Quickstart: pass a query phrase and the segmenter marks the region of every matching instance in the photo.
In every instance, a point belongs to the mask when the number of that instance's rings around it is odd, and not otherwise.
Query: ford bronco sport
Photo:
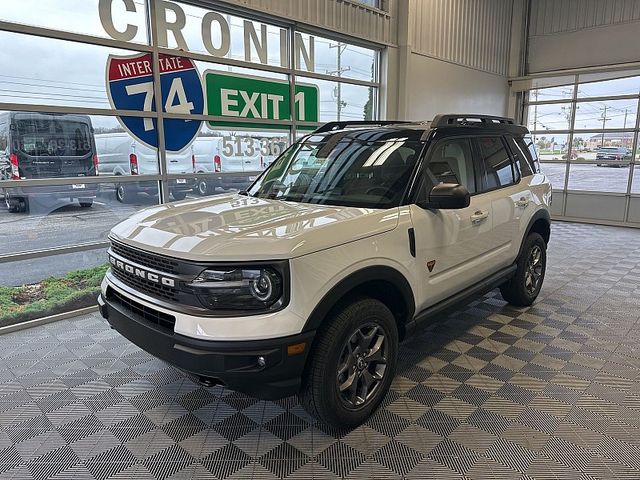
[[[245,192],[146,208],[115,227],[110,234],[109,268],[99,298],[100,312],[117,331],[148,352],[194,375],[205,385],[219,384],[266,400],[297,394],[309,413],[331,425],[349,427],[362,423],[378,406],[388,390],[396,368],[399,345],[417,326],[468,297],[498,286],[504,299],[515,306],[531,305],[538,295],[545,275],[546,249],[550,234],[551,185],[542,172],[528,131],[507,118],[457,114],[441,115],[426,123],[376,122],[331,122],[289,147]]]

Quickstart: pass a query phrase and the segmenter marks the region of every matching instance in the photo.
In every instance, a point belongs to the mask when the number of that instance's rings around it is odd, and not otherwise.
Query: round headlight
[[[193,289],[200,302],[206,307],[215,310],[255,310],[268,309],[283,297],[283,281],[282,274],[270,266],[210,268],[201,272],[199,276],[186,286]]]
[[[260,276],[256,279],[252,281],[250,286],[250,290],[253,296],[257,299],[261,301],[266,302],[270,300],[272,296],[274,288],[274,279],[270,278],[273,274],[270,272],[262,269]]]

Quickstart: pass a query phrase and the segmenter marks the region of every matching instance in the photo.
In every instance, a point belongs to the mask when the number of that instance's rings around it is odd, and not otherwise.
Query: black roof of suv
[[[432,121],[417,122],[403,121],[340,121],[328,122],[314,131],[312,135],[342,131],[347,137],[351,136],[360,140],[383,140],[398,137],[404,137],[410,140],[425,140],[429,132],[436,129],[461,133],[461,130],[467,133],[471,131],[476,133],[487,132],[511,133],[512,135],[521,136],[529,133],[526,127],[516,124],[514,120],[506,117],[471,114],[441,114],[435,116]]]

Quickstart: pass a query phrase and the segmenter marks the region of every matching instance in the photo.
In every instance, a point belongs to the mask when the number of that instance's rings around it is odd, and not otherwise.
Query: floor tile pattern
[[[350,432],[337,432],[310,419],[294,398],[267,403],[218,387],[205,390],[177,370],[143,352],[109,328],[96,313],[0,337],[0,479],[188,479],[339,479],[560,479],[640,479],[640,230],[555,222],[549,254],[549,268],[542,294],[534,307],[517,309],[506,305],[496,290],[435,322],[429,328],[403,344],[398,374],[382,408],[363,426]]]

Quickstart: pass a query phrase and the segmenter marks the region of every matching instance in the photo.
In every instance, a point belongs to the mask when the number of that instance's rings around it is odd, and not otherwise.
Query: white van
[[[131,138],[130,134],[122,133],[95,134],[96,149],[98,153],[99,163],[97,170],[98,175],[150,175],[159,174],[157,150],[142,144]],[[158,190],[156,181],[141,181],[115,184],[116,197],[120,202],[128,203],[134,195],[140,192],[157,195]],[[192,147],[188,147],[182,153],[167,153],[167,169],[169,174],[182,174],[194,172],[194,157]],[[182,200],[195,187],[195,179],[191,178],[169,180],[169,189],[172,196],[175,200]]]
[[[242,190],[248,187],[259,175],[278,155],[265,155],[260,143],[261,139],[241,135],[229,136],[203,136],[197,137],[192,146],[195,157],[195,173],[205,174],[198,178],[196,187],[198,194],[207,195],[213,194],[217,187],[227,190],[232,189]],[[283,150],[282,146],[278,146],[279,150]],[[266,149],[270,153],[271,149]]]

